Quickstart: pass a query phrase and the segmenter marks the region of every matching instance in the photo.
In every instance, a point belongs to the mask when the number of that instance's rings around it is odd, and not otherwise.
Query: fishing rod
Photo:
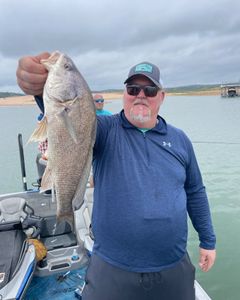
[[[18,142],[19,150],[20,160],[21,168],[22,178],[24,192],[25,191],[29,190],[27,188],[26,172],[25,165],[25,163],[24,154],[22,138],[22,134],[18,134]]]

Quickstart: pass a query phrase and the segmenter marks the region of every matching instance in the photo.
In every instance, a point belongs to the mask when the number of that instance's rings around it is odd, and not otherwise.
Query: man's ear
[[[163,103],[165,96],[165,91],[161,91],[161,99],[162,103]]]

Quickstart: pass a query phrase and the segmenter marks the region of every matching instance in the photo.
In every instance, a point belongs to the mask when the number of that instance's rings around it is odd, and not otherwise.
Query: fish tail
[[[47,120],[45,116],[40,122],[37,127],[32,134],[29,139],[27,143],[27,144],[31,142],[37,142],[44,141],[47,137]]]
[[[71,231],[74,231],[74,218],[73,213],[64,213],[66,214],[57,215],[57,224],[59,224],[64,221],[68,223],[70,225],[71,229]]]

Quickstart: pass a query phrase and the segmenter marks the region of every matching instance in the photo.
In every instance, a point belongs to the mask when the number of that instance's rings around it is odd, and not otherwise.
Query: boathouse
[[[224,97],[240,97],[240,83],[236,84],[222,84],[221,87],[221,96]]]

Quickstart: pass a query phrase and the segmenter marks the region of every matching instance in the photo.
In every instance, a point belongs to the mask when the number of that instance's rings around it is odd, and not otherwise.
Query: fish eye
[[[72,68],[71,64],[67,63],[66,64],[65,62],[64,67],[66,70],[71,70]]]

